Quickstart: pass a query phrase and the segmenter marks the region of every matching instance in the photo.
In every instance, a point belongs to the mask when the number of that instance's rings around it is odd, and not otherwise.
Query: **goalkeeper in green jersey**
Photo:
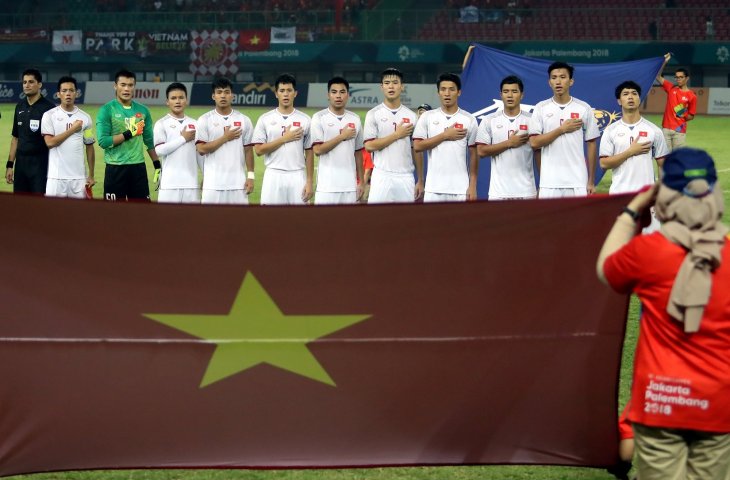
[[[105,170],[104,193],[106,200],[150,200],[150,194],[143,150],[146,150],[153,163],[155,171],[154,184],[158,184],[161,171],[161,164],[154,149],[153,134],[153,122],[148,108],[132,100],[136,81],[135,74],[129,71],[123,70],[116,73],[114,87],[116,98],[99,109],[96,123],[99,146],[104,149]]]

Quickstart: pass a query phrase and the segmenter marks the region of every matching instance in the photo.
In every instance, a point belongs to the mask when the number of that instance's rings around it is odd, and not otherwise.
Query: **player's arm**
[[[657,75],[656,80],[662,86],[665,80],[663,76],[663,71],[666,65],[669,61],[671,58],[671,53],[666,53],[664,56],[664,60],[662,65]]]
[[[394,132],[384,137],[374,138],[365,143],[365,148],[370,152],[382,150],[398,140],[409,136],[413,133],[414,125],[410,123],[405,123],[401,122],[395,129]]]
[[[246,145],[243,147],[244,153],[244,157],[245,165],[247,173],[247,177],[244,184],[244,188],[247,194],[251,194],[254,190],[255,170],[253,147],[252,145]]]
[[[651,148],[651,142],[640,142],[637,140],[641,137],[637,137],[625,151],[614,155],[600,156],[600,166],[604,169],[613,169],[619,166],[633,156],[647,153]]]
[[[355,161],[357,180],[358,178],[356,193],[356,198],[358,201],[362,199],[365,189],[365,180],[363,164],[363,157],[362,150],[361,149],[354,151],[354,161]]]
[[[293,128],[291,125],[286,127],[282,135],[282,136],[276,138],[269,142],[254,145],[254,149],[257,155],[262,156],[273,152],[285,144],[294,141],[300,140],[303,136],[304,132],[301,127],[297,127]]]
[[[351,139],[355,137],[357,133],[356,129],[348,127],[344,127],[338,135],[327,141],[313,145],[313,150],[314,154],[320,156],[327,153],[333,149],[342,142]]]
[[[95,185],[95,154],[94,143],[85,145],[87,165],[88,165],[88,171],[86,185],[90,187]]]
[[[541,148],[550,144],[563,134],[574,132],[582,128],[583,124],[581,119],[568,119],[563,121],[561,125],[549,132],[542,134],[538,134],[530,136],[530,144],[533,149]]]
[[[154,141],[155,145],[155,150],[159,156],[166,156],[172,153],[190,141],[195,140],[195,130],[187,130],[187,126],[183,127],[180,133],[180,135],[167,141],[164,132],[164,126],[160,125],[159,128],[156,124]]]
[[[476,145],[468,147],[469,157],[469,185],[467,193],[467,200],[477,200],[477,184],[478,174],[479,158]]]
[[[305,157],[306,177],[306,181],[305,186],[302,193],[302,200],[306,203],[312,198],[313,194],[313,184],[314,162],[314,155],[313,150],[310,148],[304,150]]]
[[[43,138],[48,148],[54,148],[61,144],[75,133],[80,132],[83,128],[83,121],[78,119],[71,124],[71,127],[60,133],[56,135],[44,134]]]
[[[527,143],[531,138],[527,135],[515,134],[510,136],[507,140],[494,144],[479,144],[476,146],[479,157],[484,157],[489,156],[493,158],[507,150],[513,148],[517,148]]]
[[[465,68],[468,61],[475,47],[474,45],[470,45],[467,50],[464,57],[462,64],[462,70]]]
[[[630,242],[637,232],[637,222],[632,218],[628,212],[622,212],[617,218],[613,226],[605,240],[598,257],[596,267],[598,277],[601,282],[608,285],[604,271],[604,266],[607,258],[625,245]],[[652,187],[637,194],[628,204],[626,208],[636,213],[640,214],[647,208],[654,204],[658,190],[657,185],[653,185]]]
[[[8,184],[12,184],[14,180],[14,163],[16,159],[18,137],[12,136],[9,150],[8,159],[6,166],[6,180]]]
[[[416,173],[415,196],[415,200],[422,198],[424,194],[424,156],[423,152],[418,152],[413,148],[411,148],[411,153]]]
[[[452,127],[447,128],[441,133],[429,138],[415,139],[414,151],[418,152],[431,150],[445,141],[456,141],[465,138],[467,134],[467,129]]]
[[[694,119],[696,114],[696,97],[692,97],[690,100],[688,107],[688,111],[686,116],[685,119],[686,122],[690,121]]]
[[[145,123],[144,121],[137,122],[134,126],[117,134],[113,134],[110,113],[107,108],[102,107],[97,118],[97,129],[99,146],[103,149],[108,149],[121,144],[126,141],[143,134]]]
[[[539,173],[541,168],[541,150],[533,150],[533,156],[537,172]]]
[[[195,149],[202,155],[213,153],[223,145],[229,141],[240,138],[242,134],[242,127],[225,127],[223,135],[213,140],[206,142],[198,142]]]
[[[596,139],[592,139],[587,141],[587,154],[588,176],[587,193],[591,194],[595,193],[595,175],[597,160],[597,143]]]

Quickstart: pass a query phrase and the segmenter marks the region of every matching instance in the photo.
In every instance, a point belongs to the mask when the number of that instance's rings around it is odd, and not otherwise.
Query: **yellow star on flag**
[[[169,314],[147,313],[143,316],[217,345],[200,384],[200,389],[257,365],[265,363],[335,387],[334,381],[308,348],[307,343],[369,318],[370,314],[330,315],[284,315],[276,304],[252,273],[248,272],[244,279],[228,315]]]
[[[255,34],[252,38],[251,36],[250,43],[252,45],[258,45],[260,42],[260,38]]]

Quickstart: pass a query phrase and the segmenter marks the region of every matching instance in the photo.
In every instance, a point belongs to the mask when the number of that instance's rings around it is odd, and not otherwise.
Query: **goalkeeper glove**
[[[154,159],[153,164],[155,170],[153,178],[153,183],[156,187],[155,190],[159,190],[160,185],[161,169],[161,163],[159,160],[155,160]]]
[[[130,125],[129,129],[124,131],[123,134],[125,140],[129,140],[134,137],[143,134],[145,124],[143,120],[141,120],[132,125]]]

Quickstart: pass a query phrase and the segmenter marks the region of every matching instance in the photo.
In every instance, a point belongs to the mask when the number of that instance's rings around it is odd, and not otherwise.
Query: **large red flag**
[[[617,382],[627,300],[598,284],[594,267],[598,250],[625,198],[608,197],[545,201],[337,207],[220,207],[129,204],[2,196],[4,257],[0,274],[0,475],[72,469],[163,467],[287,467],[517,463],[601,466],[613,463],[616,453]]]

